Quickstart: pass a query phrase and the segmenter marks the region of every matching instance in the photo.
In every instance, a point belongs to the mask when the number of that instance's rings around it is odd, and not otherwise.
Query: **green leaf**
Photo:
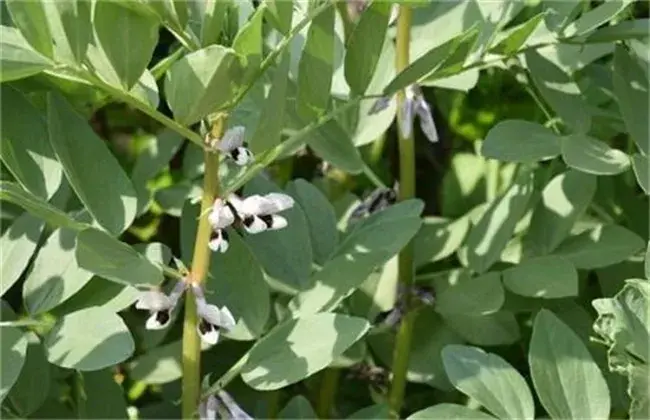
[[[646,29],[650,20],[646,19],[634,19],[632,20],[624,20],[608,26],[603,26],[597,29],[588,36],[586,42],[592,43],[601,42],[611,42],[625,40],[640,40],[646,37],[647,33]]]
[[[81,230],[86,226],[77,222],[61,211],[40,198],[37,197],[26,191],[16,184],[12,182],[0,181],[0,200],[6,201],[18,205],[26,210],[33,215],[44,220],[51,225],[59,227],[66,227],[75,230]]]
[[[582,35],[595,29],[604,23],[611,20],[626,8],[630,4],[635,0],[619,0],[617,1],[605,2],[581,15],[579,18],[566,27],[563,36],[567,38]]]
[[[267,17],[270,21],[272,25],[284,35],[286,36],[291,29],[293,10],[294,5],[292,0],[270,0],[265,2],[267,10]]]
[[[241,28],[234,39],[232,47],[236,53],[245,58],[245,75],[241,83],[247,84],[253,82],[251,78],[259,68],[262,60],[262,46],[263,40],[262,27],[265,7],[263,3],[255,11],[248,22]]]
[[[542,96],[563,121],[573,132],[584,133],[588,132],[591,124],[591,117],[585,99],[579,88],[569,74],[532,48],[526,52],[526,63],[535,84]]]
[[[46,69],[53,67],[53,63],[45,57],[33,50],[17,29],[5,26],[0,26],[0,82],[5,82],[25,78],[38,73]]]
[[[183,376],[181,363],[182,345],[181,340],[159,346],[138,357],[129,364],[130,376],[135,380],[146,384],[155,385],[165,384],[177,380]]]
[[[89,45],[93,36],[93,29],[91,15],[91,3],[85,0],[66,0],[68,1],[43,2],[54,46],[54,51],[55,59],[69,64],[78,65],[83,62]]]
[[[488,158],[509,162],[528,162],[549,160],[560,154],[560,138],[551,130],[539,124],[522,120],[507,120],[497,124],[489,131],[481,147],[481,155]]]
[[[301,395],[297,395],[292,398],[280,412],[277,417],[279,419],[313,419],[317,418],[317,416],[310,404],[308,399]]]
[[[470,343],[483,346],[487,346],[508,345],[516,343],[520,338],[520,332],[518,323],[513,314],[508,311],[502,310],[491,314],[478,316],[457,313],[443,315],[446,325]]]
[[[25,362],[28,342],[26,335],[20,328],[4,326],[0,328],[0,342],[1,346],[0,359],[0,369],[3,373],[0,377],[0,402],[4,400],[7,395],[18,379]]]
[[[45,224],[30,214],[26,212],[14,220],[12,224],[5,230],[0,239],[0,249],[2,249],[2,254],[0,258],[0,277],[2,280],[0,283],[0,296],[4,295],[20,277],[27,266],[37,246]]]
[[[320,158],[331,163],[346,172],[353,173],[358,173],[362,171],[364,163],[357,149],[353,143],[351,137],[340,125],[337,121],[333,119],[325,123],[314,132],[308,142],[308,144]]]
[[[504,303],[504,291],[501,282],[501,275],[496,272],[490,272],[477,277],[472,277],[468,270],[458,269],[446,272],[433,278],[432,283],[436,292],[436,300],[435,309],[439,314],[447,315],[460,314],[478,316],[490,314],[498,311]]]
[[[229,3],[229,1],[215,0],[195,0],[189,3],[190,21],[197,20],[200,24],[196,31],[202,47],[218,43],[221,34]]]
[[[433,419],[464,420],[468,419],[477,420],[485,420],[494,419],[494,417],[479,411],[473,410],[465,406],[447,403],[441,403],[416,412],[407,417],[407,420],[428,420]]]
[[[334,32],[335,14],[335,7],[333,4],[324,11],[318,15],[311,21],[300,59],[297,80],[298,91],[297,96],[297,112],[303,118],[309,120],[325,113],[329,103],[333,72],[333,57],[335,42]]]
[[[81,289],[64,302],[53,308],[51,312],[59,317],[69,313],[95,306],[99,306],[114,312],[119,312],[124,310],[133,304],[138,298],[140,294],[139,290],[131,286],[127,286],[99,277],[92,277],[91,280],[86,282]]]
[[[561,139],[562,157],[568,166],[583,172],[599,175],[615,175],[628,170],[630,163],[629,157],[623,152],[619,150],[611,148],[605,143],[585,135],[571,135]]]
[[[262,107],[259,123],[249,143],[251,151],[256,154],[269,150],[278,145],[281,140],[281,134],[285,118],[285,106],[290,65],[290,55],[286,52],[280,55],[278,65],[274,73],[270,89]],[[281,3],[286,3],[282,0]]]
[[[149,63],[158,40],[159,22],[151,16],[143,14],[124,6],[118,2],[102,0],[95,3],[93,21],[96,39],[122,86],[126,90],[130,90],[139,79]]]
[[[93,217],[99,224],[114,234],[118,234],[131,225],[137,211],[137,198],[131,182],[105,144],[93,131],[82,116],[78,114],[60,94],[48,94],[47,101],[48,126],[50,143],[63,167],[64,172],[70,184]]]
[[[552,418],[562,419],[567,418],[608,418],[610,413],[610,400],[609,391],[603,375],[580,338],[565,324],[550,311],[542,309],[535,318],[530,345],[529,358],[530,369],[535,388],[542,404]]]
[[[632,163],[633,170],[635,174],[637,181],[638,185],[642,188],[646,195],[650,195],[650,158],[637,153],[633,155],[631,159]]]
[[[555,256],[545,256],[522,261],[520,264],[503,271],[503,284],[511,291],[520,295],[531,297],[550,299],[574,296],[578,296],[578,275],[576,269],[570,262],[563,258]]]
[[[298,319],[290,320],[278,325],[267,335],[255,344],[251,350],[246,364],[242,372],[242,379],[252,388],[263,391],[276,390],[300,381],[323,369],[363,336],[371,325],[364,319],[331,313],[322,313]]]
[[[53,45],[44,5],[45,1],[33,1],[9,0],[5,3],[14,24],[33,48],[47,57],[53,58]]]
[[[361,15],[347,41],[344,64],[345,72],[345,78],[352,92],[361,95],[365,93],[371,81],[381,54],[392,8],[392,4],[388,2],[377,1],[371,2]]]
[[[596,177],[572,170],[570,170],[556,176],[547,184],[542,192],[541,197],[533,213],[529,228],[524,241],[524,246],[529,253],[535,255],[544,255],[553,251],[569,234],[574,225],[583,214],[591,202],[596,191]]]
[[[127,359],[134,352],[134,342],[127,327],[118,315],[107,309],[98,307],[91,307],[68,315],[58,320],[52,330],[45,336],[44,341],[48,360],[52,363],[59,366],[84,371],[90,371],[97,370],[114,365]]]
[[[576,0],[568,1],[542,0],[543,8],[545,13],[544,20],[547,28],[554,32],[561,32],[576,16],[580,9],[577,7],[581,4]]]
[[[288,184],[287,191],[296,201],[303,211],[305,215],[309,229],[314,260],[316,263],[321,264],[325,263],[330,255],[334,252],[338,243],[338,237],[337,222],[333,207],[324,195],[312,184],[302,179],[297,179]]]
[[[113,376],[113,369],[103,369],[79,374],[81,383],[82,381],[84,398],[80,398],[77,407],[77,418],[112,419],[128,418],[126,401],[122,387],[115,380]]]
[[[387,403],[380,403],[369,406],[363,408],[355,412],[348,417],[348,419],[385,419],[390,418],[390,408]]]
[[[595,228],[575,236],[571,236],[556,249],[554,254],[561,256],[573,263],[578,269],[590,269],[603,267],[623,261],[633,255],[645,245],[644,241],[634,233],[621,226],[615,225],[600,225]]]
[[[127,285],[159,285],[163,280],[162,269],[151,262],[128,245],[103,232],[93,228],[89,228],[80,232],[77,237],[76,258],[80,267],[114,282]]]
[[[539,13],[525,22],[511,29],[507,30],[502,39],[497,44],[490,48],[490,51],[495,53],[509,56],[512,55],[525,45],[530,36],[537,30],[540,25],[541,20],[545,17],[545,13]]]
[[[47,312],[68,299],[80,290],[92,277],[92,273],[80,268],[75,257],[77,231],[62,228],[54,231],[44,243],[34,261],[32,268],[23,285],[23,295],[26,308],[31,315]],[[51,263],[56,260],[56,264]]]
[[[444,68],[446,63],[454,61],[454,65],[460,60],[458,56],[454,57],[454,52],[468,53],[467,49],[461,47],[473,44],[476,39],[478,33],[477,26],[473,27],[451,39],[443,44],[435,47],[417,59],[411,62],[411,64],[401,72],[384,88],[383,93],[386,96],[392,95],[399,90],[414,83],[417,83],[423,79],[429,79],[434,74]]]
[[[43,115],[17,90],[5,84],[0,86],[0,93],[4,101],[12,106],[3,106],[1,110],[2,128],[1,133],[2,137],[1,154],[2,160],[12,174],[23,187],[37,196],[49,199],[59,187],[62,179],[62,170],[61,165],[56,159],[53,151],[47,139],[47,127]]]
[[[534,419],[534,403],[530,390],[523,377],[509,364],[503,359],[495,354],[487,353],[478,348],[458,345],[449,345],[442,350],[442,357],[445,368],[450,380],[457,389],[475,400],[497,417],[502,418]]]
[[[275,231],[269,231],[254,235],[246,235],[245,240],[268,275],[278,281],[284,286],[292,290],[303,290],[310,286],[310,277],[312,266],[312,251],[309,230],[306,218],[302,209],[298,205],[282,213],[288,222],[288,227]],[[255,194],[265,194],[271,192],[282,192],[277,186],[262,176],[258,176],[247,184],[244,190],[244,196]]]
[[[650,114],[650,107],[647,100],[649,93],[648,75],[643,69],[638,61],[634,59],[626,49],[619,45],[615,49],[614,58],[613,86],[619,108],[629,134],[636,143],[639,149],[646,155],[650,154],[650,130],[645,122]]]
[[[33,333],[28,333],[27,336],[28,343],[26,351],[26,357],[24,365],[16,382],[7,397],[13,408],[22,416],[26,417],[36,411],[45,401],[50,392],[51,378],[50,371],[51,367],[46,358],[44,349],[37,335]]]
[[[188,54],[171,66],[165,77],[165,90],[167,101],[174,114],[175,119],[185,125],[193,124],[211,113],[215,112],[228,106],[236,93],[241,87],[240,83],[243,76],[243,69],[239,58],[233,50],[219,45],[212,45]]]
[[[467,256],[470,267],[480,274],[487,271],[499,258],[503,250],[512,236],[516,225],[528,209],[529,200],[533,190],[533,172],[524,169],[518,176],[514,183],[502,197],[493,202],[475,226],[471,228],[466,244],[468,249]]]
[[[414,239],[414,257],[416,266],[423,265],[427,263],[443,260],[453,254],[461,245],[469,229],[469,218],[463,217],[453,220],[429,217],[424,219],[421,227]]]

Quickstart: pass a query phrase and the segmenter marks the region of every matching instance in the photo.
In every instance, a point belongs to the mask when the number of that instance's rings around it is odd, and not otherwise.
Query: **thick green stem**
[[[410,293],[405,293],[404,304],[406,314],[400,324],[396,339],[393,357],[392,370],[392,380],[389,397],[391,417],[398,418],[403,402],[414,320],[414,313],[409,311],[411,304]],[[412,136],[405,139],[402,135],[401,124],[408,123],[402,116],[403,104],[406,99],[404,89],[397,93],[398,103],[399,149],[400,163],[399,199],[402,201],[415,197],[415,161],[414,140]],[[397,27],[396,50],[396,74],[398,74],[409,65],[410,32],[412,12],[409,6],[400,5]],[[403,248],[398,257],[398,267],[399,281],[406,291],[413,283],[414,276],[413,261],[413,246],[412,241]]]
[[[200,341],[197,331],[198,319],[195,300],[192,295],[191,289],[188,289],[185,301],[185,316],[183,324],[182,351],[182,419],[188,419],[193,418],[199,402],[200,394]],[[202,284],[206,278],[209,267],[211,253],[208,246],[211,233],[211,227],[208,220],[208,213],[218,193],[219,188],[218,165],[218,157],[216,153],[206,151],[204,156],[205,164],[204,184],[200,215],[195,241],[194,252],[189,280],[194,284]],[[219,115],[212,124],[211,135],[215,138],[221,138],[225,125],[225,116]]]
[[[323,371],[320,387],[319,398],[318,396],[317,415],[319,419],[329,419],[331,416],[337,389],[340,373],[339,369],[330,368]]]

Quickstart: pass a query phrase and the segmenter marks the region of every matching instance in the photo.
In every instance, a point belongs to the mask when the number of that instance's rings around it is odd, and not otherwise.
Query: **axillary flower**
[[[253,161],[254,157],[251,151],[244,146],[245,128],[242,126],[236,126],[226,131],[222,138],[219,139],[210,137],[209,133],[206,137],[206,143],[211,147],[224,153],[232,159],[238,166],[243,166]]]

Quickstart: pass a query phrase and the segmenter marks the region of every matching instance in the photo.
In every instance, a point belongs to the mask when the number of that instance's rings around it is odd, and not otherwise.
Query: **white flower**
[[[350,216],[350,220],[356,220],[366,216],[368,216],[384,209],[395,203],[397,199],[397,194],[394,188],[377,188],[353,210]]]
[[[238,216],[247,232],[253,234],[269,230],[276,230],[281,229],[287,226],[287,220],[283,217],[276,214],[277,213],[292,208],[294,204],[293,198],[285,194],[279,193],[270,193],[263,196],[259,195],[250,196],[242,200],[238,197],[234,195],[229,197],[229,201],[235,209]]]
[[[228,235],[226,231],[221,229],[217,229],[212,231],[209,241],[208,245],[211,250],[215,252],[219,252],[224,253],[229,249]]]
[[[213,229],[222,229],[229,226],[233,223],[235,219],[235,215],[233,211],[233,207],[226,201],[220,198],[216,198],[214,202],[211,210],[208,216],[209,222]]]
[[[218,399],[214,395],[210,395],[207,399],[201,402],[198,409],[199,415],[200,420],[217,420],[217,415],[218,409],[220,404]]]
[[[217,393],[218,397],[211,395],[201,402],[198,409],[200,420],[216,420],[217,418],[218,410],[221,403],[225,406],[229,414],[229,418],[237,420],[252,420],[253,418],[241,408],[227,392],[222,390]]]
[[[135,305],[136,309],[147,310],[150,312],[150,317],[146,320],[145,329],[154,330],[162,329],[168,326],[171,320],[171,311],[176,305],[186,288],[186,282],[177,282],[171,293],[167,295],[159,291],[146,291],[141,293]]]
[[[218,396],[229,411],[232,418],[238,420],[252,420],[253,418],[244,411],[234,400],[226,391],[222,390],[218,392]]]
[[[197,309],[197,313],[200,318],[197,328],[200,337],[203,342],[209,345],[214,345],[218,342],[221,328],[228,332],[234,328],[236,324],[234,317],[227,307],[223,306],[221,309],[214,305],[207,303],[201,286],[197,285],[192,285],[193,292],[195,297]]]
[[[251,151],[244,147],[244,142],[245,128],[242,126],[236,126],[226,131],[226,132],[221,139],[213,139],[209,141],[210,146],[227,154],[238,166],[243,166],[254,160],[254,157]]]

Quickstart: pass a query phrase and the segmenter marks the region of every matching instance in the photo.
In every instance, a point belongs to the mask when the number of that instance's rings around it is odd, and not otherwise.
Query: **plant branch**
[[[389,395],[390,415],[398,420],[403,401],[413,328],[415,312],[409,310],[411,306],[410,293],[405,293],[404,302],[406,313],[401,322],[396,337],[392,367],[392,381]],[[402,124],[411,124],[413,121],[406,121],[403,114],[403,105],[406,99],[404,89],[397,92],[398,108],[399,158],[400,165],[399,196],[400,201],[407,200],[415,196],[415,153],[413,135],[405,139],[402,135]],[[411,27],[412,12],[411,8],[402,4],[399,8],[399,15],[397,25],[396,50],[396,75],[404,70],[409,64],[410,31]],[[400,284],[407,290],[411,287],[414,279],[413,260],[413,245],[410,241],[400,252],[398,256],[398,272]]]
[[[185,304],[185,316],[183,324],[182,351],[182,413],[184,419],[192,418],[199,403],[200,391],[200,341],[197,331],[198,320],[196,304],[190,287],[186,295]],[[205,164],[204,185],[201,206],[201,215],[199,219],[190,274],[190,281],[194,284],[203,284],[209,268],[211,253],[208,245],[212,229],[209,223],[207,212],[211,208],[218,193],[219,188],[218,153],[205,151],[204,156]],[[211,135],[217,138],[221,137],[226,125],[226,115],[220,114],[212,122]]]
[[[320,393],[319,391],[318,403],[316,413],[319,419],[327,419],[331,417],[332,410],[331,410],[334,405],[340,374],[340,370],[335,368],[326,368],[321,376]]]

